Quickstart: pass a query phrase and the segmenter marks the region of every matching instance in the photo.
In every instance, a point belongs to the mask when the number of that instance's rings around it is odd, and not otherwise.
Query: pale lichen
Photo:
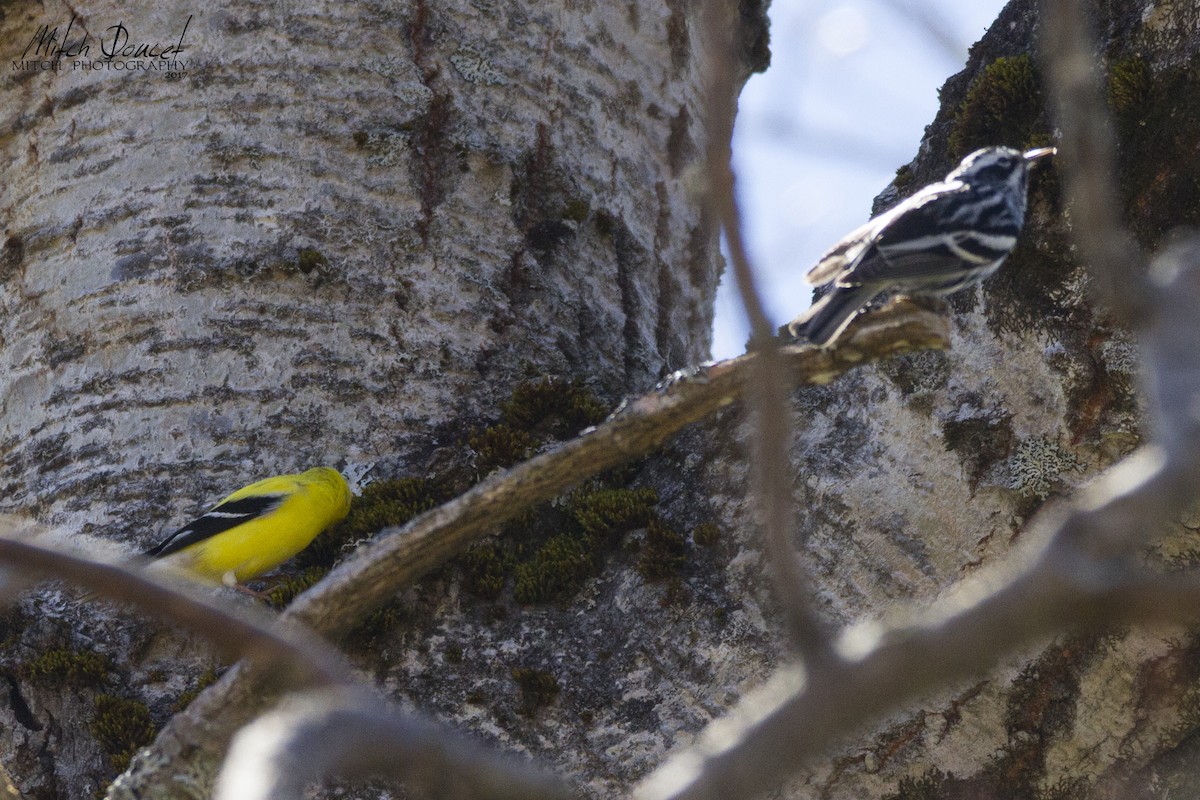
[[[450,62],[456,69],[464,80],[471,83],[481,83],[487,85],[505,85],[509,82],[500,71],[485,57],[477,51],[471,48],[462,48],[449,57]]]
[[[1041,499],[1046,498],[1060,481],[1062,474],[1068,471],[1079,471],[1083,467],[1073,454],[1055,441],[1045,436],[1027,438],[1020,441],[1009,463],[1012,480],[1009,487]]]

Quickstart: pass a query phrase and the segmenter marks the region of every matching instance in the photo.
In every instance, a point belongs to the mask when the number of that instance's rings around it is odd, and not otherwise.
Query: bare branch
[[[302,800],[306,786],[325,776],[396,778],[431,797],[484,798],[499,800],[568,800],[576,795],[560,779],[509,758],[505,758],[439,723],[382,709],[377,698],[341,691],[294,696],[278,709],[255,720],[235,737],[217,783],[216,800]]]
[[[384,530],[331,572],[324,580],[298,597],[283,615],[333,637],[357,623],[369,612],[422,575],[464,550],[469,544],[536,503],[549,500],[586,477],[646,455],[683,428],[741,397],[757,355],[747,355],[676,375],[653,392],[623,405],[604,424],[506,471],[491,476],[457,498],[414,519],[402,527]],[[790,346],[780,351],[789,385],[824,384],[857,365],[904,352],[947,346],[946,320],[906,302],[897,302],[863,320],[856,336],[835,351]]]
[[[710,42],[707,141],[708,202],[723,229],[740,296],[751,326],[752,349],[759,355],[751,375],[750,402],[754,423],[752,472],[770,570],[791,637],[805,659],[824,662],[833,658],[828,630],[813,611],[808,579],[790,544],[792,521],[789,449],[791,441],[790,412],[784,397],[785,379],[777,342],[763,307],[743,238],[736,196],[731,147],[736,96],[735,67],[728,16],[734,7],[723,0],[707,0],[705,7],[706,31]]]
[[[0,563],[17,567],[25,578],[31,575],[64,580],[110,599],[134,606],[155,617],[173,623],[203,637],[228,654],[272,667],[272,674],[279,678],[285,675],[300,683],[343,684],[350,680],[350,671],[336,651],[309,633],[292,626],[283,626],[272,616],[229,607],[212,599],[197,596],[116,563],[88,558],[26,541],[0,535]],[[32,530],[24,524],[24,532]]]
[[[1062,134],[1056,159],[1064,175],[1080,253],[1092,272],[1102,302],[1111,310],[1118,322],[1131,325],[1154,311],[1139,265],[1144,264],[1122,221],[1115,184],[1115,141],[1102,88],[1095,74],[1097,57],[1083,0],[1041,0],[1039,44],[1057,114],[1056,120]]]
[[[1072,512],[1038,522],[1017,559],[966,582],[927,612],[913,614],[910,623],[889,629],[877,623],[854,628],[841,639],[838,650],[849,660],[834,670],[807,671],[799,664],[780,671],[766,686],[748,695],[729,716],[712,725],[696,746],[668,760],[635,791],[638,800],[717,800],[731,796],[750,797],[771,787],[846,734],[858,730],[887,711],[932,690],[982,673],[1003,655],[1048,634],[1078,627],[1102,628],[1123,623],[1189,622],[1200,615],[1200,579],[1154,575],[1138,567],[1138,546],[1193,502],[1200,484],[1200,421],[1193,412],[1193,398],[1200,396],[1200,328],[1194,324],[1194,309],[1200,306],[1200,238],[1161,257],[1156,265],[1156,321],[1146,340],[1145,357],[1152,370],[1150,390],[1161,412],[1160,441],[1125,460],[1079,497]]]

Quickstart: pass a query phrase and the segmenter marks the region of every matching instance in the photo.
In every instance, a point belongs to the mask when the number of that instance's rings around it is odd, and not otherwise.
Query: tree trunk
[[[244,3],[220,12],[177,4],[6,4],[0,11],[0,39],[17,58],[3,83],[3,249],[0,255],[0,479],[2,508],[142,548],[236,486],[263,476],[327,463],[386,476],[425,474],[447,448],[463,448],[464,432],[491,420],[519,382],[546,375],[575,380],[607,404],[707,355],[713,298],[721,263],[714,232],[688,193],[685,176],[702,147],[701,34],[688,3],[415,2],[397,4]],[[8,618],[4,673],[11,689],[0,755],[28,797],[92,797],[124,762],[104,727],[160,726],[204,671],[207,655],[157,628],[107,611],[64,606],[61,592],[41,592]],[[122,24],[128,47],[183,44],[163,70],[117,69],[117,64],[164,65],[144,54],[105,62]],[[756,3],[742,8],[747,71],[765,66],[765,18]],[[36,658],[48,652],[76,669],[81,651],[100,657],[90,688],[46,678],[57,668]],[[429,646],[408,634],[377,655],[385,670]],[[419,705],[446,713],[444,700]]]

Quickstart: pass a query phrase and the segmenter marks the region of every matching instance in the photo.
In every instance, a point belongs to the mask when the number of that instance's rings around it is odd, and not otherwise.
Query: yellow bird
[[[154,559],[170,558],[171,562],[204,579],[232,586],[252,579],[287,561],[306,547],[318,534],[346,517],[350,506],[351,490],[341,474],[333,468],[317,467],[298,474],[276,476],[253,483],[231,494],[204,515],[184,526],[144,554]]]

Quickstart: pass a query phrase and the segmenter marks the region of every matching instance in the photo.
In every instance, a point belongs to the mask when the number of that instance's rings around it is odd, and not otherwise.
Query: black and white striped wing
[[[990,274],[1011,251],[1020,231],[1020,225],[1003,195],[997,192],[981,193],[963,188],[931,196],[923,203],[908,209],[879,232],[871,249],[845,279],[847,283],[885,283],[900,291],[946,292],[965,286]]]
[[[178,530],[162,542],[147,551],[143,555],[155,558],[167,556],[252,520],[269,514],[278,508],[286,498],[286,494],[258,495],[225,501]]]
[[[962,184],[956,182],[952,184],[939,183],[928,186],[891,209],[875,217],[845,236],[825,253],[806,275],[806,281],[811,284],[820,285],[833,282],[843,285],[856,285],[860,282],[855,277],[859,265],[878,255],[874,246],[881,236],[900,220],[946,193],[963,188]]]

